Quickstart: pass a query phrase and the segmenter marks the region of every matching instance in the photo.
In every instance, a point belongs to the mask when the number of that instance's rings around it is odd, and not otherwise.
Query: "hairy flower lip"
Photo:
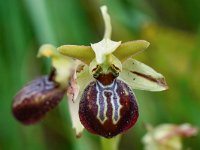
[[[135,95],[128,85],[124,82],[118,79],[115,79],[113,83],[108,85],[103,85],[99,82],[94,81],[89,83],[86,88],[84,93],[81,98],[80,104],[79,111],[80,120],[86,129],[91,132],[102,136],[106,138],[111,138],[121,133],[125,132],[135,124],[139,115],[138,108],[137,100]],[[109,89],[116,89],[112,92],[119,96],[113,99],[108,95],[113,94],[109,93]],[[103,101],[102,97],[97,95],[101,95],[101,90],[103,90],[105,95],[109,99],[107,102],[104,98],[104,102]],[[103,112],[99,109],[101,109],[100,104],[104,107]],[[106,102],[108,107],[106,107],[102,104],[101,103],[105,103],[106,106]],[[117,99],[119,100],[119,103],[117,103]],[[116,116],[115,117],[117,111],[118,115]]]

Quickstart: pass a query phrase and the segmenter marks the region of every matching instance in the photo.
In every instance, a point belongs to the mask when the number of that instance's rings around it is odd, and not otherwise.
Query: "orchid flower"
[[[13,105],[13,113],[16,118],[24,124],[32,124],[38,122],[46,113],[57,105],[65,94],[67,94],[70,113],[73,127],[76,131],[76,135],[80,136],[84,128],[90,132],[107,138],[110,138],[126,131],[136,123],[139,114],[136,97],[132,89],[136,89],[152,91],[161,91],[167,89],[167,85],[163,76],[148,66],[132,58],[132,57],[145,49],[149,46],[148,42],[143,40],[131,41],[123,43],[110,40],[112,31],[110,19],[106,6],[102,6],[101,9],[102,14],[105,24],[105,31],[103,39],[97,43],[91,44],[91,46],[65,45],[56,48],[50,45],[42,46],[39,51],[38,56],[50,57],[52,60],[53,71],[48,75],[35,80],[30,83],[20,90],[14,98]]]
[[[111,34],[111,26],[110,17],[107,11],[107,6],[102,6],[101,10],[105,24],[105,30],[104,37],[101,41],[90,46],[64,45],[57,48],[60,53],[69,57],[80,60],[84,63],[83,74],[77,74],[75,79],[79,89],[79,93],[73,95],[78,95],[75,101],[74,105],[76,105],[76,111],[72,112],[76,119],[72,119],[73,124],[77,131],[82,131],[81,124],[90,132],[108,138],[115,136],[127,130],[133,126],[137,120],[139,114],[138,111],[138,107],[135,94],[131,89],[136,89],[152,91],[161,91],[167,89],[167,85],[163,76],[148,66],[132,58],[133,56],[147,48],[149,45],[148,41],[140,40],[123,43],[110,40]],[[78,118],[80,118],[80,122],[78,122]]]

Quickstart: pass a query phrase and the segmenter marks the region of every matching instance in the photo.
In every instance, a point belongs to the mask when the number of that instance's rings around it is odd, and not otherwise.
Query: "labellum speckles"
[[[52,80],[52,76],[48,77],[49,76],[43,76],[31,82],[18,92],[14,98],[12,109],[14,115],[17,120],[24,124],[32,124],[38,122],[46,113],[57,105],[63,97],[66,91],[66,90],[59,88],[58,84]]]
[[[96,81],[91,82],[86,88],[81,98],[79,109],[79,114],[81,122],[87,130],[91,132],[105,137],[110,138],[114,136],[127,130],[133,126],[137,120],[138,116],[138,108],[136,98],[131,90],[126,83],[112,76],[112,74],[101,74]]]

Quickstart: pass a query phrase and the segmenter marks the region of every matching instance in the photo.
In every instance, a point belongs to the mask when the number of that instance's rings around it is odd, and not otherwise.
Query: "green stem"
[[[121,136],[120,135],[113,138],[109,139],[108,139],[101,137],[101,142],[102,150],[118,150],[119,140],[120,142]]]

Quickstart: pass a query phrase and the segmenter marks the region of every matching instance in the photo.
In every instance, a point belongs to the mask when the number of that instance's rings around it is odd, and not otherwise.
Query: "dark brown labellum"
[[[107,85],[103,84],[97,80],[90,83],[86,88],[81,98],[79,109],[79,114],[81,122],[87,130],[95,134],[97,134],[107,138],[110,138],[114,136],[127,130],[133,126],[137,120],[138,116],[138,108],[136,98],[131,90],[126,83],[120,80],[116,79],[112,79],[113,81],[112,83]]]
[[[17,120],[24,124],[31,124],[35,123],[41,119],[46,113],[57,105],[63,97],[65,93],[65,90],[59,88],[59,85],[53,81],[50,81],[49,77],[48,76],[44,76],[42,77],[37,79],[31,82],[18,92],[14,98],[12,109],[13,113]]]

